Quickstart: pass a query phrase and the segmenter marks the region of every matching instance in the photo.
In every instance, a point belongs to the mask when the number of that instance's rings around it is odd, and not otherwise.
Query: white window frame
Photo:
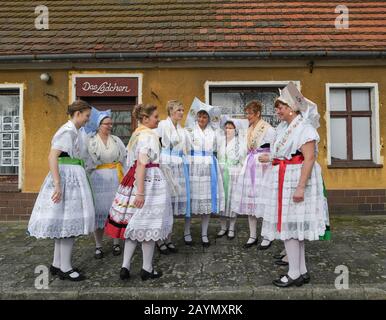
[[[24,176],[23,157],[24,123],[23,111],[24,105],[24,91],[25,87],[23,83],[0,83],[0,89],[20,90],[19,91],[19,155],[18,178],[18,189],[22,191],[24,180]]]
[[[273,87],[284,86],[288,85],[289,82],[293,82],[299,90],[300,92],[301,90],[301,82],[297,80],[285,80],[281,81],[206,81],[204,85],[205,95],[205,103],[209,105],[210,88],[211,86],[222,87],[220,86],[229,87],[254,87],[252,86],[259,87]]]
[[[69,96],[70,98],[69,104],[71,104],[76,98],[76,81],[78,78],[91,77],[95,78],[108,77],[117,77],[115,78],[124,77],[137,78],[138,80],[138,104],[142,104],[142,94],[143,74],[139,73],[99,73],[94,72],[90,73],[71,73],[70,84],[70,88],[71,92]]]
[[[378,165],[382,165],[380,154],[380,146],[381,148],[380,139],[379,110],[379,94],[378,83],[326,83],[326,119],[327,145],[327,161],[328,165],[332,165],[331,156],[331,143],[330,120],[330,89],[339,88],[370,89],[370,94],[372,117],[371,122],[372,126],[372,130],[371,135],[373,140],[372,146],[373,162]]]

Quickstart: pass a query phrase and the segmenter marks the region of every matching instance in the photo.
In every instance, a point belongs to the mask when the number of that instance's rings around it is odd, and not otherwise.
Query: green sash
[[[73,165],[78,165],[84,168],[85,168],[84,161],[85,160],[75,158],[67,157],[59,157],[58,160],[58,164]],[[92,188],[88,174],[86,173],[87,182],[88,182],[91,192],[93,200],[94,206],[95,204],[95,202],[93,190]]]
[[[228,199],[229,193],[228,195],[229,189],[229,182],[230,178],[229,167],[237,165],[239,162],[236,160],[230,160],[226,158],[225,157],[225,161],[221,161],[221,163],[224,167],[223,176],[223,181],[225,197],[225,202],[226,204]]]

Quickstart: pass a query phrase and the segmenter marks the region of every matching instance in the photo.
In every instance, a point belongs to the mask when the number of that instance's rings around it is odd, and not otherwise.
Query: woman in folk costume
[[[288,258],[289,266],[288,274],[273,281],[274,286],[285,287],[294,285],[299,286],[310,281],[305,262],[305,255],[304,240],[317,240],[325,234],[327,218],[326,202],[320,165],[316,162],[318,151],[317,145],[319,141],[319,136],[316,130],[319,126],[319,117],[316,104],[305,98],[291,81],[281,92],[280,96],[275,103],[276,113],[282,121],[277,128],[277,135],[272,150],[271,158],[273,167],[270,178],[266,180],[266,207],[262,229],[262,235],[270,240],[278,239],[283,240]],[[261,161],[268,161],[268,156],[261,156]]]
[[[269,154],[271,145],[275,137],[275,131],[270,124],[263,120],[261,112],[262,106],[260,102],[256,101],[250,101],[245,108],[249,123],[249,127],[247,133],[247,142],[248,154],[239,177],[237,185],[232,195],[231,210],[241,215],[248,215],[250,237],[244,245],[244,248],[249,248],[257,244],[257,219],[264,216],[264,208],[262,194],[262,184],[271,169],[270,164],[262,163],[258,160],[258,155],[264,153]],[[271,242],[264,238],[259,247],[262,251],[270,246]]]
[[[168,101],[166,108],[168,115],[168,119],[160,121],[156,130],[161,140],[162,150],[161,148],[160,165],[164,173],[169,173],[167,178],[172,181],[171,185],[177,184],[177,188],[173,188],[172,197],[172,202],[174,215],[179,216],[184,216],[190,219],[190,193],[189,168],[186,156],[188,151],[190,151],[189,140],[186,130],[181,127],[180,123],[184,115],[184,108],[181,102],[174,100]],[[157,246],[161,254],[176,253],[177,250],[171,239],[172,235],[171,233],[165,242],[161,241],[157,241]]]
[[[155,270],[152,264],[155,242],[159,240],[165,240],[172,230],[173,216],[170,191],[168,183],[159,165],[160,151],[159,137],[154,130],[157,126],[159,121],[157,107],[152,105],[140,105],[135,106],[133,113],[135,119],[139,120],[140,124],[131,137],[128,146],[127,162],[129,170],[120,184],[111,207],[105,232],[115,238],[120,237],[125,239],[123,262],[119,277],[123,280],[130,278],[130,268],[131,260],[138,242],[142,243],[143,265],[140,273],[142,280],[161,277],[162,272]]]
[[[231,210],[231,196],[235,191],[237,184],[237,180],[241,171],[247,151],[246,138],[246,131],[248,127],[248,120],[244,119],[232,119],[227,116],[223,116],[221,120],[221,128],[224,128],[224,134],[221,135],[218,148],[218,159],[223,178],[225,199],[225,210],[220,212],[220,224],[221,228],[217,235],[218,238],[223,237],[226,233],[229,240],[235,239],[235,226],[237,213]],[[227,220],[229,220],[229,229],[227,226]]]
[[[189,134],[191,148],[190,157],[190,180],[191,210],[192,214],[201,215],[202,219],[201,232],[201,242],[204,247],[209,247],[210,243],[208,236],[208,226],[211,213],[217,213],[224,211],[225,207],[223,183],[217,159],[214,154],[217,150],[219,134],[218,130],[220,119],[220,109],[203,103],[195,97],[186,121],[186,128]],[[184,238],[185,244],[192,245],[192,239],[190,229],[190,218],[186,218],[185,223]]]
[[[94,233],[96,247],[94,256],[97,260],[103,258],[104,254],[102,248],[102,243],[104,228],[113,199],[124,174],[126,162],[126,149],[120,138],[111,134],[112,126],[111,111],[99,111],[93,107],[91,114],[90,120],[85,127],[85,131],[89,135],[88,144],[88,150],[91,160],[88,170],[91,170],[90,178],[94,194],[96,219],[96,229]],[[113,239],[113,255],[117,256],[121,254],[119,239]]]
[[[95,215],[92,191],[83,165],[87,154],[87,147],[84,143],[84,138],[80,129],[89,119],[91,108],[85,101],[77,100],[68,107],[68,113],[71,119],[58,130],[51,141],[51,150],[49,154],[49,165],[50,171],[45,179],[35,203],[28,226],[29,235],[39,238],[46,238],[55,239],[54,258],[50,269],[51,275],[58,275],[63,280],[80,281],[86,278],[78,269],[72,267],[71,259],[75,236],[87,235],[95,230]]]

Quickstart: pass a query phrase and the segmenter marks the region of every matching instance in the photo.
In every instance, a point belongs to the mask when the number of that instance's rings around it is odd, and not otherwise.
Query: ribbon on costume
[[[190,192],[189,164],[182,150],[178,151],[173,150],[166,148],[162,148],[161,153],[164,154],[176,156],[181,157],[183,161],[183,167],[185,179],[185,186],[187,199],[186,204],[186,211],[185,215],[188,219],[189,218],[191,217],[191,211],[190,196],[191,190]]]
[[[283,191],[284,179],[287,165],[302,164],[304,160],[304,159],[303,155],[296,155],[289,160],[287,159],[281,160],[283,159],[273,159],[272,165],[279,165],[279,177],[278,204],[278,219],[277,230],[281,233],[282,215],[282,203]]]
[[[84,169],[85,167],[84,160],[76,158],[66,157],[58,157],[58,164],[67,165],[78,165],[82,167]],[[95,204],[95,200],[93,191],[91,183],[88,175],[86,171],[85,172],[86,176],[91,192],[93,200],[94,206]]]
[[[115,162],[111,163],[107,163],[99,165],[96,168],[97,170],[102,169],[116,169],[118,177],[119,182],[121,182],[123,179],[123,167],[121,163],[119,162]]]
[[[251,149],[248,151],[247,164],[247,168],[250,172],[252,185],[253,187],[255,184],[255,180],[256,166],[256,162],[254,158],[254,155],[261,153],[268,153],[270,152],[270,148],[259,148],[255,149]]]
[[[234,166],[238,164],[240,162],[237,160],[230,160],[226,158],[224,162],[222,162],[220,163],[224,166],[223,173],[223,179],[225,198],[225,203],[227,203],[229,187],[230,174],[229,169],[230,166]]]

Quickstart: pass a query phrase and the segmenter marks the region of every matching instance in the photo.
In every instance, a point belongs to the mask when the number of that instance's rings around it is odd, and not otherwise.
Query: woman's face
[[[181,106],[178,107],[173,109],[173,111],[171,113],[171,119],[174,121],[179,122],[183,119],[184,113],[184,108]]]
[[[197,117],[197,121],[200,127],[200,128],[205,129],[209,122],[209,115],[207,113],[203,112],[201,113],[199,113]]]
[[[235,126],[233,124],[229,123],[227,123],[224,128],[225,130],[225,131],[227,138],[231,138],[235,136]]]
[[[246,115],[249,122],[249,125],[255,124],[260,118],[261,113],[260,112],[254,113],[252,109],[247,109],[246,111]]]
[[[149,116],[151,117],[144,117],[143,120],[143,124],[148,127],[148,128],[153,129],[158,127],[159,119],[159,117],[158,110],[156,110]]]
[[[112,126],[113,128],[113,123],[111,118],[107,117],[108,118],[104,118],[100,124],[99,131],[101,133],[107,135],[111,134]]]
[[[287,121],[287,122],[292,119],[294,113],[292,109],[287,105],[283,103],[280,102],[276,105],[275,110],[276,114],[278,118],[282,121]]]
[[[74,122],[78,128],[83,127],[89,120],[91,113],[91,109],[86,109],[82,111],[76,111],[73,117]]]

